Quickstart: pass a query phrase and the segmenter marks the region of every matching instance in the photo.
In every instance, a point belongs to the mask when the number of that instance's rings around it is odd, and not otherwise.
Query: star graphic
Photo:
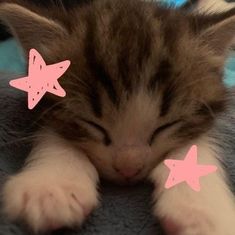
[[[201,190],[199,179],[201,176],[205,176],[216,171],[218,167],[211,165],[201,165],[197,164],[197,146],[193,145],[188,152],[184,160],[174,160],[168,159],[164,161],[164,164],[170,169],[170,173],[165,185],[165,188],[169,189],[169,188],[173,187],[178,184],[185,182],[194,190],[198,192]]]
[[[31,49],[29,55],[28,76],[13,80],[10,81],[10,85],[15,88],[22,90],[28,93],[28,108],[33,109],[42,98],[45,94],[47,92],[51,93],[58,96],[63,97],[67,94],[57,81],[66,71],[70,65],[70,61],[68,60],[58,63],[50,65],[46,65],[44,60],[40,54],[36,49]]]

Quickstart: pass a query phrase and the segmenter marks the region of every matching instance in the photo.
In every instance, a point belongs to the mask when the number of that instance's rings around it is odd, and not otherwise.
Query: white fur
[[[196,143],[198,146],[198,160],[199,164],[215,165],[220,169],[215,173],[213,173],[200,179],[201,187],[201,192],[194,192],[186,183],[182,183],[170,189],[165,189],[164,185],[168,176],[169,172],[168,168],[162,163],[153,171],[151,177],[156,186],[154,194],[154,198],[157,202],[154,207],[154,214],[162,219],[166,219],[182,227],[181,228],[180,232],[174,234],[185,235],[235,235],[235,200],[234,196],[227,186],[224,173],[220,163],[217,159],[215,152],[211,149],[215,147],[209,145],[207,139],[202,139]],[[171,157],[175,159],[180,159],[184,158],[185,154],[189,149],[189,145],[183,149],[171,154]]]
[[[4,188],[3,193],[4,209],[8,217],[13,220],[22,219],[29,224],[34,231],[39,231],[67,226],[80,225],[93,208],[97,206],[98,200],[96,185],[98,180],[98,176],[95,169],[84,154],[71,147],[69,143],[52,133],[44,133],[40,139],[29,157],[27,166],[22,172],[10,178]]]
[[[197,9],[201,12],[222,12],[230,9],[235,7],[235,3],[229,3],[224,1],[226,0],[200,0],[198,4],[198,5]]]

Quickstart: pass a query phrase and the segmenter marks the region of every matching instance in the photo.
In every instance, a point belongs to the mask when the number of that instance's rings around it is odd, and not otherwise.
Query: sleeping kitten
[[[229,92],[223,85],[223,68],[227,53],[235,33],[235,11],[210,16],[194,15],[181,10],[162,9],[154,3],[135,0],[98,0],[86,5],[68,10],[56,8],[39,8],[28,3],[20,3],[24,6],[11,3],[0,4],[0,17],[19,41],[27,54],[31,48],[36,48],[43,56],[48,64],[68,59],[73,63],[60,82],[68,95],[62,99],[48,94],[44,100],[52,105],[43,115],[43,127],[38,133],[38,137],[22,171],[8,180],[3,191],[3,197],[6,215],[13,220],[25,220],[35,232],[48,230],[68,226],[79,226],[98,204],[98,189],[99,178],[105,178],[120,184],[132,184],[145,179],[151,180],[155,184],[153,212],[155,216],[159,217],[167,235],[235,235],[235,198],[228,186],[228,181],[221,163],[223,156],[218,154],[219,150],[215,137],[216,122],[222,113],[226,111],[226,103],[229,97]],[[199,164],[210,164],[218,166],[218,171],[201,179],[201,191],[197,193],[183,183],[167,190],[163,187],[170,171],[162,164],[165,158],[183,159],[192,144],[197,144],[199,150],[198,157]]]

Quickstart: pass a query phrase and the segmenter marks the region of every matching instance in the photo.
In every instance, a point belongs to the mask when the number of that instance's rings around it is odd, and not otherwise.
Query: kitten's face
[[[205,44],[197,39],[185,18],[176,14],[170,15],[166,22],[161,21],[158,10],[153,10],[146,6],[141,10],[134,5],[128,5],[128,11],[121,7],[120,9],[98,8],[97,12],[87,13],[82,20],[74,33],[70,43],[78,46],[73,48],[73,55],[68,55],[73,64],[67,78],[63,79],[67,92],[64,105],[58,118],[66,122],[61,127],[60,132],[70,139],[86,152],[103,177],[120,182],[136,181],[144,178],[169,152],[206,132],[211,126],[215,115],[223,109],[224,91],[221,75],[221,58],[213,55]]]
[[[122,183],[138,181],[146,177],[150,172],[168,153],[205,133],[213,124],[214,118],[224,107],[225,89],[222,82],[223,52],[219,53],[223,46],[208,42],[217,31],[221,34],[219,26],[203,36],[196,30],[200,23],[193,24],[196,19],[184,15],[174,11],[160,9],[152,4],[136,1],[116,1],[98,1],[93,5],[65,13],[61,21],[69,28],[68,33],[60,32],[60,27],[56,29],[56,36],[45,45],[37,49],[48,58],[49,63],[64,59],[70,59],[72,63],[68,72],[60,81],[67,93],[66,97],[51,109],[47,118],[47,124],[73,143],[86,152],[103,177]],[[42,37],[52,38],[51,24],[44,36],[41,30]],[[29,41],[22,40],[26,48]],[[23,15],[22,9],[18,17]],[[42,22],[44,28],[46,20]],[[35,21],[41,20],[35,17]]]

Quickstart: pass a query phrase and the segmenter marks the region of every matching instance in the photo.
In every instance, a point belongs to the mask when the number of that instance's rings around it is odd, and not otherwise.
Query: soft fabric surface
[[[0,43],[0,71],[10,72],[14,73],[19,74],[25,73],[25,61],[23,57],[19,46],[17,45],[16,40],[15,40],[11,38],[11,39],[4,41]]]

